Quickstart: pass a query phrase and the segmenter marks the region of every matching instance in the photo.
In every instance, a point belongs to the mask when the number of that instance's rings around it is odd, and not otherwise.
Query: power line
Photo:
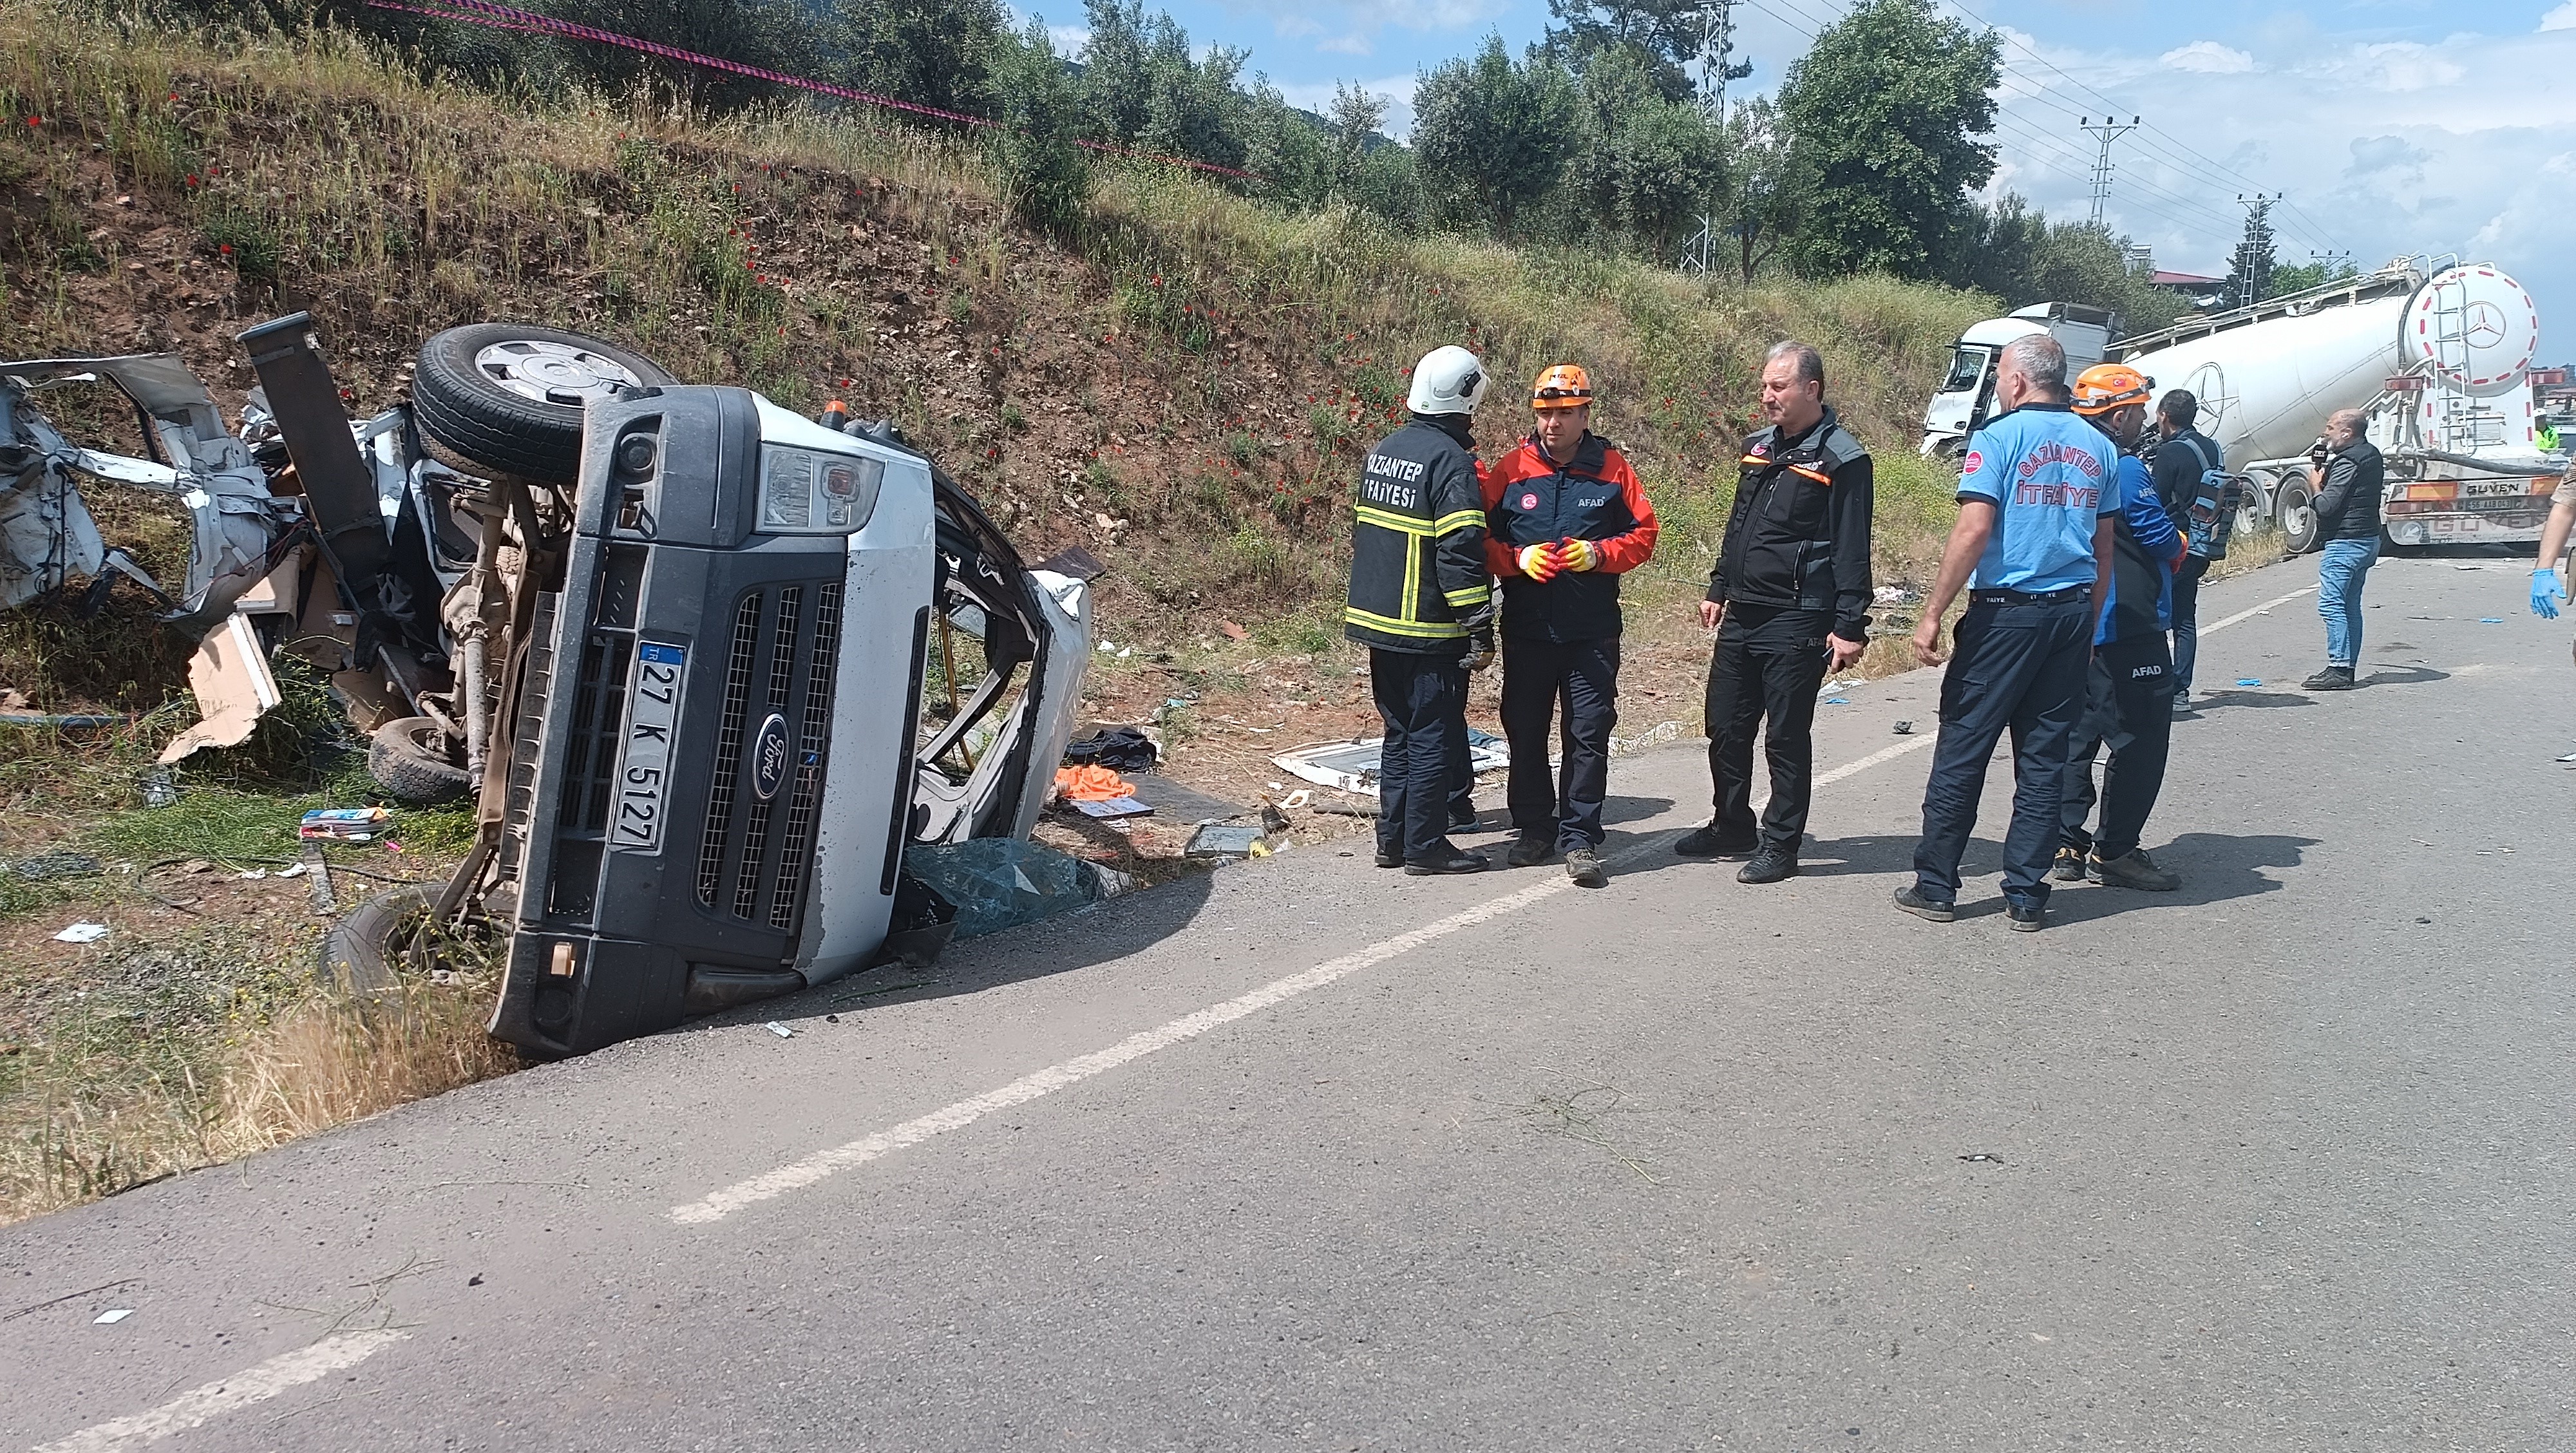
[[[2149,174],[2133,173],[2130,179],[2131,207],[2191,232],[2211,233],[2222,239],[2236,232],[2238,221],[2217,206],[2163,186]],[[2089,161],[2063,137],[2042,130],[1998,107],[1995,118],[1995,134],[2017,141],[2021,160],[2082,186],[2090,186]],[[1812,43],[1823,26],[1833,23],[1809,12],[1799,0],[1741,0]],[[2006,88],[2005,97],[2037,102],[2083,125],[2091,116],[2060,100],[2046,80],[2009,68],[2009,61],[1998,80],[2030,87],[2026,93]],[[2151,157],[2186,173],[2195,169],[2188,163],[2150,145]],[[1997,33],[2062,77],[2066,73],[1998,29]],[[1965,12],[1979,24],[1996,28],[1972,12]]]
[[[1975,22],[1984,26],[2077,89],[2089,94],[2106,106],[2117,105],[2107,95],[2070,74],[2016,36],[1993,24],[1958,0],[1945,0],[1951,7]],[[2209,157],[2156,126],[2149,125],[2144,128],[2151,137],[2158,137],[2202,167],[2217,175],[2234,178],[2248,186],[2256,185],[2252,178]]]
[[[2131,123],[2123,125],[2106,116],[2101,123],[2093,123],[2089,117],[2083,119],[2082,129],[2096,138],[2099,144],[2099,153],[2091,174],[2089,226],[2101,227],[2104,207],[2109,195],[2114,172],[2112,146],[2119,137],[2137,129],[2142,119],[2134,114]]]

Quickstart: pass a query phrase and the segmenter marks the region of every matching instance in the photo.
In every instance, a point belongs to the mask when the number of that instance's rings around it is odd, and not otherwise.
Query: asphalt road
[[[2365,690],[2311,699],[2294,686],[2320,657],[2311,562],[2258,571],[2211,588],[2201,677],[2224,692],[2184,724],[2149,844],[2188,881],[2176,895],[2061,889],[2048,932],[2007,933],[1992,876],[2009,770],[1994,774],[1958,923],[1929,926],[1887,906],[1912,848],[1932,719],[1932,672],[1851,689],[1825,709],[1809,876],[1762,890],[1664,849],[1706,806],[1695,748],[1619,760],[1613,778],[1617,880],[1584,893],[1551,868],[1424,881],[1305,851],[952,952],[933,981],[891,994],[884,974],[770,1008],[793,1039],[748,1022],[692,1029],[477,1087],[255,1158],[0,1232],[0,1447],[63,1449],[2039,1449],[2561,1449],[2576,1441],[2576,1111],[2570,937],[2570,627],[2531,620],[2509,558],[2385,562],[2371,581]]]

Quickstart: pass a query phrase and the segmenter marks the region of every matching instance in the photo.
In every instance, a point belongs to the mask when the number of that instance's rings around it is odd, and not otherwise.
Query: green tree
[[[2089,223],[2053,222],[2018,194],[2007,192],[1992,205],[1967,207],[1952,240],[1952,261],[1942,272],[1943,281],[1996,296],[2010,309],[2053,300],[2100,308],[2118,314],[2127,332],[2153,331],[2169,324],[2183,309],[2179,298],[2152,286],[2149,277],[2130,262],[2128,240]]]
[[[1025,32],[1015,37],[1004,31],[995,42],[989,57],[989,86],[995,101],[995,157],[1011,207],[1028,224],[1063,236],[1077,229],[1086,212],[1091,178],[1089,163],[1078,145],[1083,115],[1082,100],[1062,59],[1056,53],[1042,20],[1033,18]]]
[[[1332,154],[1329,160],[1331,185],[1338,190],[1348,188],[1359,174],[1363,158],[1373,147],[1383,143],[1377,134],[1387,115],[1387,102],[1354,83],[1336,82],[1335,94],[1327,116],[1333,132]]]
[[[1309,116],[1287,105],[1281,92],[1264,77],[1257,77],[1247,102],[1243,126],[1246,168],[1264,180],[1255,186],[1260,195],[1295,206],[1308,207],[1322,203],[1332,190],[1333,151],[1324,130]]]
[[[816,19],[794,0],[560,0],[549,12],[571,21],[706,55],[797,75],[814,75],[818,69],[824,42]],[[649,80],[691,104],[729,110],[771,96],[775,84],[605,45],[576,45],[565,48],[578,75],[603,90],[619,91]]]
[[[1993,131],[2000,71],[2000,38],[1937,15],[1929,0],[1869,0],[1819,34],[1811,50],[1789,69],[1778,104],[1812,182],[1813,211],[1790,251],[1802,272],[1827,275],[1882,269],[1910,278],[1931,278],[1968,195],[1984,185],[1994,169],[1994,148],[1977,140]]]
[[[1006,10],[999,0],[836,0],[823,31],[838,56],[835,68],[844,84],[911,103],[958,111],[976,111],[988,103],[987,82],[990,53],[1005,32]]]
[[[2277,266],[2273,235],[2268,218],[2268,206],[2257,203],[2249,211],[2243,236],[2232,254],[2224,302],[2227,307],[2247,307],[2275,294],[2272,279]]]
[[[2319,259],[2307,263],[2276,265],[2270,270],[2266,298],[2277,297],[2317,287],[2357,275],[2357,269],[2347,261],[2339,259]]]
[[[1803,226],[1813,203],[1808,174],[1771,101],[1758,98],[1734,108],[1727,121],[1724,150],[1727,178],[1720,191],[1718,215],[1727,233],[1727,250],[1742,282],[1748,285]]]
[[[1141,0],[1085,0],[1090,35],[1084,51],[1080,84],[1092,139],[1232,167],[1242,167],[1246,151],[1244,128],[1247,100],[1235,85],[1247,52],[1218,46],[1201,62],[1193,62],[1187,33],[1164,12],[1146,16]]]
[[[1601,55],[1623,51],[1644,62],[1644,78],[1664,100],[1679,101],[1691,98],[1695,87],[1687,66],[1698,52],[1706,0],[1548,0],[1554,22],[1545,32],[1544,49],[1578,75],[1588,73]]]
[[[1568,184],[1585,224],[1580,230],[1619,237],[1666,259],[1723,186],[1720,135],[1697,105],[1665,99],[1652,88],[1653,59],[1634,47],[1622,46],[1597,53],[1575,84],[1583,145],[1568,164]]]
[[[1413,148],[1419,173],[1453,218],[1484,223],[1506,238],[1515,235],[1522,216],[1552,192],[1575,141],[1576,111],[1572,81],[1563,68],[1535,48],[1516,64],[1495,32],[1473,58],[1451,59],[1422,77],[1416,88]]]
[[[1937,271],[1941,279],[1955,286],[1989,294],[2014,307],[2034,299],[2033,271],[2048,235],[2047,218],[2018,193],[2005,192],[1991,206],[1973,203],[1963,206],[1947,236],[1944,257]]]

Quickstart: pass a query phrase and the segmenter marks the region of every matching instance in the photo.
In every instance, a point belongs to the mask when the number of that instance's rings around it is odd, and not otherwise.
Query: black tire
[[[371,737],[368,754],[368,773],[387,793],[403,803],[431,805],[457,800],[473,791],[473,778],[465,767],[453,764],[444,753],[444,732],[428,717],[407,717],[384,723]]]
[[[334,923],[321,942],[319,976],[325,988],[337,987],[357,997],[374,998],[396,995],[400,987],[396,963],[404,945],[399,941],[423,924],[435,905],[443,885],[429,883],[406,886],[378,895]]]
[[[426,341],[420,352],[413,387],[413,418],[427,450],[443,462],[479,476],[507,475],[549,485],[568,485],[577,481],[586,402],[612,396],[618,388],[672,385],[679,381],[659,366],[621,347],[583,335],[528,325],[482,323],[446,330]]]
[[[2275,499],[2275,517],[2282,530],[2287,553],[2294,555],[2309,553],[2321,545],[2321,532],[2313,506],[2313,497],[2308,485],[2300,482],[2286,482],[2279,486]]]

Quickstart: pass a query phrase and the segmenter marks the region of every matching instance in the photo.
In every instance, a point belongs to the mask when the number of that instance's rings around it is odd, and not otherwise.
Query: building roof
[[[2201,287],[2222,285],[2228,280],[2224,277],[2211,277],[2171,271],[2159,270],[2152,273],[2150,281],[2153,285],[2175,287]]]

